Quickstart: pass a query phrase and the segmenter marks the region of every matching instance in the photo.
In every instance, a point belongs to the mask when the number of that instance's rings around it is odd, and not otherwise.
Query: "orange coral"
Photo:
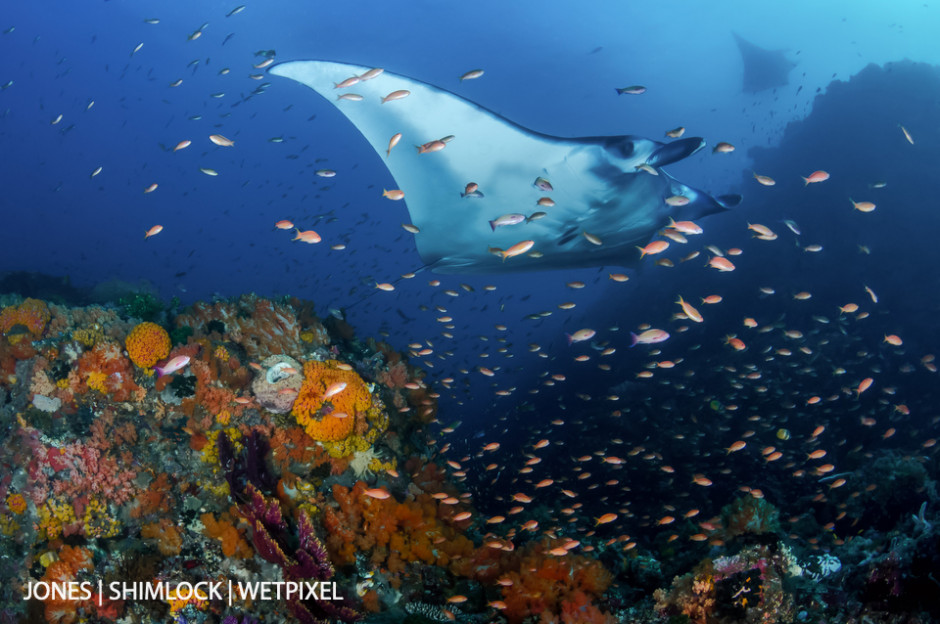
[[[82,354],[69,376],[70,389],[74,392],[81,395],[92,389],[109,394],[113,400],[120,402],[138,399],[142,390],[134,383],[132,366],[117,344],[109,341],[99,342],[93,349]]]
[[[382,609],[379,595],[376,590],[368,590],[362,597],[362,603],[365,611],[371,613],[379,613]]]
[[[41,581],[49,583],[66,583],[74,581],[79,571],[92,569],[92,560],[90,552],[82,547],[73,547],[65,545],[59,553],[59,559],[48,566]],[[72,598],[50,595],[44,602],[44,612],[47,622],[54,622],[58,624],[71,624],[78,620],[78,609],[83,606],[82,602]]]
[[[201,514],[200,519],[204,526],[204,534],[209,538],[217,539],[221,542],[223,555],[227,557],[250,558],[254,556],[254,550],[231,522],[221,519],[217,521],[211,513]]]
[[[343,563],[354,562],[356,550],[371,554],[372,563],[384,565],[392,572],[402,572],[406,563],[420,562],[449,568],[456,572],[456,561],[468,556],[473,552],[473,542],[439,519],[440,503],[427,494],[420,494],[416,499],[399,503],[392,498],[381,500],[368,497],[364,494],[367,485],[359,480],[352,489],[334,484],[332,491],[339,508],[325,506],[323,516],[323,524],[330,534],[327,540],[327,546],[334,560]]]
[[[166,330],[157,324],[150,322],[146,322],[136,325],[125,340],[125,346],[130,358],[139,368],[151,368],[169,355],[171,344],[170,338]]]
[[[141,536],[146,539],[153,539],[157,540],[157,546],[160,553],[165,556],[172,556],[179,555],[182,547],[182,538],[177,528],[170,520],[164,518],[157,522],[143,525],[141,532]]]
[[[270,443],[272,451],[271,460],[281,474],[289,472],[292,464],[301,464],[310,469],[319,467],[330,460],[328,453],[310,437],[306,433],[303,428],[296,426],[279,427],[274,430]]]
[[[50,313],[45,302],[35,299],[28,298],[18,305],[5,307],[0,314],[0,334],[6,335],[17,325],[25,327],[34,338],[41,337],[50,319]]]
[[[366,411],[372,404],[371,396],[364,382],[356,372],[338,367],[339,362],[332,360],[323,362],[311,361],[304,364],[304,381],[293,406],[293,414],[299,424],[303,426],[310,437],[319,441],[332,441],[341,440],[353,433],[357,413]],[[324,401],[324,395],[329,387],[336,383],[346,383],[345,389]],[[330,404],[330,411],[321,414],[321,410],[326,404]]]
[[[14,514],[19,515],[26,511],[27,507],[27,502],[24,496],[19,493],[9,494],[6,500],[7,508]]]
[[[131,509],[130,514],[132,518],[139,518],[159,513],[168,513],[172,504],[171,491],[171,487],[166,473],[160,473],[151,483],[148,489],[139,494],[136,500],[136,506]]]
[[[580,555],[571,554],[562,558],[549,555],[550,542],[545,539],[529,544],[520,552],[515,553],[513,567],[517,569],[506,574],[506,578],[512,580],[512,585],[502,586],[503,600],[508,607],[502,613],[510,623],[516,623],[541,613],[581,615],[570,621],[587,622],[613,622],[614,620],[590,604],[590,600],[601,596],[611,583],[612,576],[599,561]]]

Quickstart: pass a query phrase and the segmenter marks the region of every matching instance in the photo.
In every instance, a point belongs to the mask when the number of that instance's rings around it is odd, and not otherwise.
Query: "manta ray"
[[[717,199],[674,179],[661,168],[695,153],[706,144],[702,138],[687,138],[664,143],[637,136],[557,137],[529,130],[456,94],[409,77],[362,66],[326,61],[287,61],[268,68],[270,73],[303,83],[335,105],[361,133],[386,164],[407,206],[417,249],[425,266],[434,272],[476,274],[602,266],[635,266],[641,257],[637,249],[671,221],[695,220],[723,210],[741,201],[737,195]],[[400,133],[400,143],[390,148],[392,138]]]
[[[733,32],[742,58],[744,71],[743,76],[743,92],[754,93],[775,87],[788,85],[789,73],[796,64],[787,59],[783,50],[766,50],[754,44]]]

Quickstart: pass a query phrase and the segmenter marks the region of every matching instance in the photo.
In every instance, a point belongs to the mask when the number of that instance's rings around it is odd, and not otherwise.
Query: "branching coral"
[[[130,501],[137,491],[134,482],[137,473],[126,466],[131,457],[103,452],[96,448],[80,442],[74,442],[57,449],[41,449],[42,453],[37,453],[35,468],[41,469],[47,467],[58,474],[52,484],[54,493],[71,499],[86,495],[95,494],[110,502],[120,505]]]
[[[169,335],[165,329],[151,321],[138,324],[130,333],[125,340],[125,346],[131,361],[140,368],[148,369],[154,366],[169,355],[171,344]]]
[[[304,382],[294,402],[292,413],[299,424],[303,426],[310,437],[319,441],[332,441],[341,440],[353,433],[359,412],[365,412],[373,404],[369,390],[359,375],[353,371],[339,366],[339,362],[331,360],[324,362],[311,361],[304,364]],[[346,384],[343,388],[337,391],[341,384]],[[328,390],[334,394],[326,396]]]

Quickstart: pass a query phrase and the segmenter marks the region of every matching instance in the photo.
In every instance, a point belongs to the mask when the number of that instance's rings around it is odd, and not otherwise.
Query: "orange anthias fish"
[[[595,519],[595,526],[600,526],[598,525],[610,523],[616,520],[618,516],[614,513],[606,513],[601,516]]]
[[[697,323],[702,323],[704,319],[697,309],[687,302],[680,296],[676,303],[682,308],[684,314],[691,320]]]
[[[406,90],[396,90],[383,97],[381,101],[383,104],[390,101],[403,99],[410,95],[410,91]]]
[[[504,261],[509,258],[523,254],[531,250],[535,243],[533,240],[525,240],[513,245],[508,249],[501,251],[500,254]]]
[[[812,183],[817,183],[825,181],[829,179],[831,175],[827,172],[822,170],[818,170],[811,173],[809,176],[801,178],[804,180],[804,186],[807,186]]]
[[[345,390],[347,386],[347,383],[341,381],[332,383],[326,390],[323,395],[323,400],[329,399]]]
[[[636,247],[640,250],[641,258],[647,255],[653,255],[658,254],[666,250],[669,246],[669,241],[657,240],[649,243],[644,247]]]
[[[293,241],[300,241],[305,243],[312,244],[319,243],[321,239],[320,235],[316,232],[312,230],[302,231],[298,228],[295,228],[297,233]]]

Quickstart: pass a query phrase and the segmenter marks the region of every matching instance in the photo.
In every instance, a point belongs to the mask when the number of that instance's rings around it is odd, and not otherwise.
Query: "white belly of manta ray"
[[[672,221],[692,221],[737,205],[740,196],[715,197],[673,179],[662,167],[691,155],[705,146],[701,138],[686,138],[664,143],[637,136],[560,138],[528,130],[457,95],[415,79],[367,67],[324,61],[292,61],[271,66],[270,73],[303,83],[334,104],[362,134],[385,163],[398,186],[396,197],[405,203],[413,226],[416,247],[426,267],[435,272],[477,274],[599,266],[635,266],[642,256],[637,250]],[[685,198],[682,202],[666,201],[676,197]]]

